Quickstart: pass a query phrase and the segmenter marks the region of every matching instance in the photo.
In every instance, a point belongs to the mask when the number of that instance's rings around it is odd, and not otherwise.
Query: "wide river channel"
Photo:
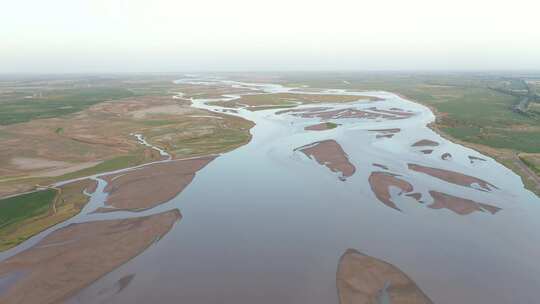
[[[392,264],[408,275],[434,303],[537,303],[540,284],[540,199],[525,189],[519,176],[487,156],[444,139],[426,126],[436,118],[428,108],[388,92],[358,92],[326,90],[316,94],[372,96],[378,99],[335,104],[305,104],[292,109],[253,110],[206,105],[211,100],[193,99],[193,107],[239,116],[256,123],[251,130],[252,140],[246,145],[219,156],[198,172],[189,186],[168,202],[141,212],[92,213],[103,204],[105,181],[99,179],[98,188],[81,214],[44,232],[0,256],[4,260],[34,245],[46,235],[70,223],[149,215],[179,208],[183,217],[170,231],[140,254],[73,295],[68,302],[77,303],[184,303],[188,304],[227,303],[281,303],[337,304],[336,273],[340,257],[349,247]],[[216,84],[271,93],[315,94],[272,84],[253,84],[222,80],[188,78],[178,83]],[[335,123],[338,127],[324,130],[305,130],[323,121]],[[118,292],[109,292],[113,286],[126,275],[133,279]]]

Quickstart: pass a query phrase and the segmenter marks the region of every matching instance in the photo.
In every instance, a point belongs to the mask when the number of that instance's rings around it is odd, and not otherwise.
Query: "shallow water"
[[[250,144],[220,156],[198,172],[190,186],[170,202],[142,212],[116,212],[101,215],[83,212],[78,221],[148,215],[175,208],[181,209],[183,217],[166,236],[143,253],[92,284],[69,301],[75,303],[169,303],[337,303],[336,270],[340,256],[350,247],[394,265],[409,275],[435,303],[536,303],[536,291],[540,284],[540,233],[540,199],[525,189],[519,177],[492,159],[442,138],[425,126],[435,118],[428,108],[384,92],[346,93],[382,97],[384,101],[323,105],[336,109],[401,108],[415,114],[406,119],[331,119],[341,125],[335,129],[323,131],[304,131],[304,127],[321,121],[317,118],[303,118],[287,114],[275,115],[278,110],[250,111],[241,109],[235,114],[255,122]],[[328,138],[339,143],[356,169],[356,173],[342,182],[338,175],[295,149]],[[424,196],[424,204],[400,194],[398,188],[391,188],[392,198],[402,211],[390,208],[376,198],[368,182],[371,172],[382,171],[374,163],[388,166],[388,172],[398,174]],[[502,208],[498,213],[480,212],[460,215],[449,210],[429,208],[429,190],[437,191]],[[498,188],[487,191],[456,185],[407,168],[409,163],[456,171],[490,182]],[[250,84],[212,79],[202,80],[180,80],[211,84],[217,82],[238,87],[248,87],[269,92],[290,91],[277,85]],[[424,138],[440,143],[430,155],[411,145]],[[392,138],[377,138],[372,129],[401,128]],[[102,192],[104,185],[102,180],[89,208],[96,208],[104,198]],[[204,105],[205,100],[195,100],[193,106],[221,112],[223,108]],[[125,276],[132,278],[125,287],[116,288]],[[470,162],[469,156],[481,157],[487,161]],[[449,161],[440,159],[445,152],[453,155]],[[11,254],[31,245],[28,241]],[[339,90],[331,90],[328,94],[344,94]],[[322,106],[318,104],[301,106],[305,108]]]

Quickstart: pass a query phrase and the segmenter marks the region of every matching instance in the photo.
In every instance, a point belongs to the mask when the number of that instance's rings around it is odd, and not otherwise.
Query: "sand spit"
[[[375,107],[372,107],[367,109],[381,113],[393,115],[393,116],[401,118],[407,118],[412,116],[415,114],[412,112],[410,112],[393,108],[389,110],[379,109]]]
[[[338,124],[331,123],[325,122],[327,123],[321,123],[313,125],[308,126],[304,128],[304,130],[313,131],[320,131],[332,129],[333,129],[340,125]]]
[[[377,132],[376,138],[392,138],[393,136],[401,131],[401,129],[397,128],[393,128],[389,129],[377,129],[369,130],[367,131],[373,132]]]
[[[471,164],[473,164],[477,162],[478,161],[484,162],[487,160],[485,159],[473,156],[468,156],[469,159]]]
[[[374,113],[369,112],[356,109],[352,108],[347,108],[345,109],[341,109],[326,111],[318,111],[300,112],[292,115],[298,116],[304,118],[311,118],[332,119],[355,118],[376,118],[381,117]]]
[[[419,141],[418,141],[413,144],[412,147],[424,147],[428,146],[430,147],[434,147],[439,145],[439,143],[434,141],[424,139]]]
[[[340,304],[431,304],[433,303],[419,288],[413,280],[395,266],[381,260],[363,254],[353,249],[348,249],[341,257],[339,261],[336,277],[336,282]]]
[[[415,199],[420,202],[421,202],[422,194],[417,192],[413,193],[410,193],[406,194],[406,196],[411,197]]]
[[[0,263],[0,278],[13,276],[14,280],[7,286],[0,287],[0,303],[56,303],[61,302],[89,284],[136,256],[166,234],[181,217],[179,210],[172,210],[166,212],[149,216],[136,218],[90,222],[70,225],[60,229],[50,234],[33,247],[14,256]]]
[[[424,173],[431,176],[445,181],[450,183],[480,190],[485,191],[491,191],[492,188],[499,189],[492,184],[478,178],[452,171],[441,169],[423,166],[415,164],[408,164],[408,168],[414,171]]]
[[[297,109],[285,110],[276,112],[276,114],[291,114],[291,115],[303,118],[319,118],[324,120],[333,119],[355,118],[374,119],[382,118],[391,120],[408,118],[415,114],[411,112],[400,112],[384,110],[373,107],[366,110],[361,110],[353,107],[337,109],[334,109],[326,107],[312,107],[314,108]]]
[[[197,171],[204,167],[216,157],[213,156],[183,160],[177,160],[145,166],[138,169],[113,175],[109,175],[104,177],[108,184],[104,191],[110,193],[105,204],[113,207],[112,210],[142,210],[150,208],[169,201],[177,195],[191,183]],[[107,210],[102,208],[99,212],[103,212]]]
[[[402,130],[399,128],[390,128],[388,129],[372,129],[367,131],[373,132],[388,133],[396,134],[394,133],[398,133]]]
[[[277,115],[293,113],[301,113],[316,112],[325,111],[331,109],[330,107],[314,107],[310,108],[296,109],[292,109],[277,111],[275,114]]]
[[[389,207],[401,211],[397,206],[391,199],[390,187],[395,187],[401,189],[402,192],[399,194],[411,192],[414,190],[412,185],[408,182],[397,177],[398,175],[379,171],[371,173],[371,174],[368,180],[371,188],[377,198],[383,203]]]
[[[318,163],[327,167],[333,172],[339,172],[340,174],[339,179],[343,181],[354,174],[356,170],[355,166],[349,161],[348,156],[339,144],[334,140],[326,140],[317,142],[295,149],[303,152],[306,156],[314,158]]]
[[[452,211],[457,214],[462,215],[466,215],[472,213],[476,211],[482,212],[486,211],[492,214],[494,214],[501,210],[501,208],[487,204],[479,203],[472,200],[466,199],[435,191],[430,191],[429,193],[433,198],[434,202],[427,207],[437,209],[445,208]]]

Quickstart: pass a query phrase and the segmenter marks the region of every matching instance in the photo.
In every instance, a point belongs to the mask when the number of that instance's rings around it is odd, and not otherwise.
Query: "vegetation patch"
[[[57,117],[77,112],[87,108],[92,105],[108,100],[114,100],[134,96],[133,92],[124,88],[106,88],[101,87],[97,88],[87,88],[51,91],[35,96],[16,97],[12,99],[3,100],[0,104],[0,125],[8,125],[18,123],[27,122],[34,119],[40,119]]]
[[[20,195],[0,200],[0,251],[8,249],[15,246],[36,234],[56,224],[66,220],[79,213],[87,202],[89,198],[82,192],[94,182],[90,180],[84,180],[65,185],[58,189],[48,189]]]

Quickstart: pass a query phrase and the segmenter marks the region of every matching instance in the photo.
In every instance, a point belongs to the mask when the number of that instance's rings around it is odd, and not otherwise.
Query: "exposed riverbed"
[[[70,297],[68,302],[77,303],[272,303],[338,303],[336,272],[340,258],[350,247],[400,268],[435,303],[536,303],[540,276],[540,233],[540,199],[525,189],[519,177],[490,158],[444,139],[426,126],[435,119],[428,108],[387,92],[346,92],[339,89],[312,93],[377,97],[382,100],[303,105],[290,109],[273,109],[258,111],[207,105],[208,99],[192,100],[194,107],[242,117],[255,123],[251,143],[214,159],[198,172],[189,185],[173,199],[138,211],[124,210],[102,213],[94,212],[105,206],[107,181],[102,174],[92,177],[99,183],[89,203],[79,215],[36,236],[0,256],[4,263],[30,249],[53,232],[72,224],[143,217],[162,216],[170,221],[148,236],[159,236],[147,249]],[[184,79],[183,83],[212,84],[217,82],[236,88],[259,90],[268,93],[311,94],[274,84],[252,84],[212,79]],[[25,276],[23,272],[0,276],[0,297]],[[310,130],[305,128],[322,122],[333,122],[337,127],[325,130]],[[162,165],[172,161],[162,149],[155,147],[165,159],[157,163]],[[177,209],[181,211],[181,220],[173,226],[171,222],[180,216],[166,214]],[[120,176],[133,168],[113,172]],[[141,135],[136,135],[142,144],[149,145]],[[224,100],[233,100],[239,96],[230,95]]]

